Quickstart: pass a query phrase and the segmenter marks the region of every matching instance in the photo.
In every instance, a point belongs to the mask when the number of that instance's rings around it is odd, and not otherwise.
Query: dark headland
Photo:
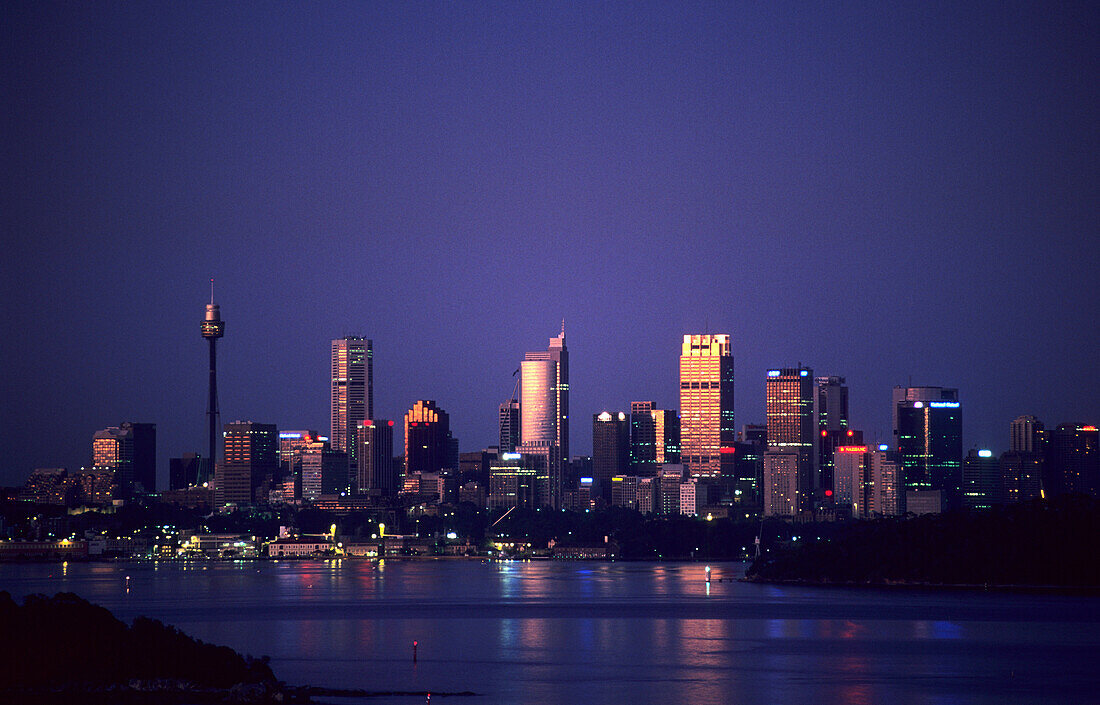
[[[0,702],[30,705],[56,705],[76,703],[99,705],[201,705],[207,703],[308,703],[316,696],[427,695],[419,692],[382,692],[287,685],[276,680],[266,658],[244,656],[225,646],[207,644],[158,621],[138,616],[129,627],[106,610],[71,593],[59,593],[52,597],[30,594],[20,606],[7,592],[0,592]],[[435,696],[475,695],[471,693],[431,693]]]
[[[819,585],[957,587],[1080,592],[1100,592],[1100,576],[1095,561],[1100,552],[1100,501],[1084,496],[1065,496],[1054,499],[996,508],[987,512],[955,511],[943,514],[850,523],[829,538],[787,542],[771,547],[746,570],[746,581]]]

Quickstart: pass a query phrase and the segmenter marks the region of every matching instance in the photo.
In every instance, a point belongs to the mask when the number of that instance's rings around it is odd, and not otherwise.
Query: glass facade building
[[[894,387],[894,432],[901,464],[901,490],[904,495],[905,509],[911,509],[908,505],[910,493],[939,491],[942,510],[960,506],[962,483],[961,473],[962,443],[961,409],[957,389],[937,387]]]
[[[797,471],[790,495],[797,499],[797,511],[812,509],[812,501],[816,480],[814,470],[816,456],[817,424],[815,418],[816,389],[812,369],[804,367],[769,369],[766,380],[766,433],[769,453],[794,454],[797,458]],[[781,465],[785,478],[789,470],[790,458],[783,458]],[[766,464],[765,475],[765,490],[774,483],[768,479]],[[779,489],[772,489],[779,496]]]
[[[355,431],[358,423],[366,419],[374,418],[373,409],[373,345],[372,340],[356,336],[349,336],[331,341],[331,382],[330,397],[331,443],[333,450],[345,453],[353,460],[355,456]]]

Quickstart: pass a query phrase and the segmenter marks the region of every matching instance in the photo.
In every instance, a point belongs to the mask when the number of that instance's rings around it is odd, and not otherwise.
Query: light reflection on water
[[[127,619],[142,613],[175,625],[196,637],[255,655],[270,654],[275,672],[287,682],[385,690],[478,691],[477,703],[838,703],[1034,703],[1087,701],[1095,692],[1094,656],[1100,649],[1100,612],[1096,598],[978,593],[823,589],[716,582],[744,570],[740,564],[712,564],[714,582],[707,586],[701,564],[438,561],[330,561],[219,563],[0,565],[0,587],[19,597],[32,592],[73,591]]]

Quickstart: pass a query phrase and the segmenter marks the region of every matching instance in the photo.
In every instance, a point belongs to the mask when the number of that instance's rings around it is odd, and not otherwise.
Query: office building
[[[432,400],[418,400],[404,416],[405,446],[405,473],[424,472],[437,472],[442,469],[457,469],[458,462],[456,441],[451,435],[449,424],[449,415]]]
[[[513,399],[500,405],[498,413],[499,423],[499,448],[501,452],[514,452],[521,441],[520,410],[520,405],[517,400]]]
[[[490,463],[490,490],[487,502],[490,509],[529,508],[535,507],[536,491],[535,469],[525,466],[523,456],[519,453],[501,453],[499,457]]]
[[[1002,496],[1006,504],[1031,501],[1040,498],[1042,494],[1042,479],[1044,467],[1044,459],[1043,454],[1032,452],[1009,451],[1000,456],[1000,473],[1003,479]]]
[[[130,428],[109,427],[98,431],[93,435],[92,466],[94,470],[102,473],[109,472],[114,476],[114,482],[122,493],[128,496],[133,486],[133,457],[134,452],[133,433]]]
[[[681,483],[679,487],[679,514],[689,516],[697,516],[700,510],[705,504],[705,485],[701,484],[695,477]]]
[[[666,463],[680,463],[680,419],[677,411],[657,409],[654,401],[632,401],[631,405],[630,422],[630,451],[632,472],[640,477],[655,476],[657,466]]]
[[[569,361],[563,324],[560,335],[550,339],[548,349],[544,351],[527,352],[520,364],[520,387],[521,391],[520,408],[520,442],[525,443],[534,441],[555,443],[559,446],[562,459],[569,457]]]
[[[273,487],[278,470],[278,438],[276,425],[256,423],[249,421],[239,421],[223,425],[223,461],[216,465],[215,480],[215,502],[218,507],[228,504],[247,505],[266,500],[270,491]]]
[[[1014,419],[1010,425],[1011,437],[1010,450],[1014,452],[1042,454],[1045,449],[1045,431],[1043,423],[1036,417],[1031,415],[1021,415]]]
[[[797,515],[805,503],[801,498],[804,492],[804,476],[808,458],[803,452],[794,449],[784,451],[770,450],[764,454],[764,516],[792,517]]]
[[[476,482],[483,487],[487,487],[489,483],[489,469],[492,460],[499,456],[501,450],[495,446],[491,446],[480,451],[463,452],[459,454],[459,464],[458,473],[459,483]],[[506,452],[515,452],[515,449]]]
[[[1048,442],[1044,475],[1044,489],[1048,497],[1062,494],[1079,493],[1100,496],[1100,434],[1096,425],[1072,423],[1059,425],[1048,433]]]
[[[355,432],[358,423],[366,419],[373,419],[373,340],[357,336],[346,336],[331,341],[331,365],[330,410],[331,430],[330,443],[334,451],[345,453],[354,466],[356,449]]]
[[[606,502],[611,500],[611,478],[616,475],[627,475],[630,469],[630,420],[624,412],[612,413],[605,411],[593,416],[593,478],[599,486],[599,492]]]
[[[732,448],[737,436],[734,421],[734,360],[732,356],[729,335],[685,335],[682,342],[679,366],[681,424],[681,460],[692,477],[711,480],[732,476],[733,468]]]
[[[536,507],[547,507],[559,510],[562,506],[562,496],[563,486],[561,473],[563,465],[558,444],[555,442],[542,440],[522,442],[516,451],[521,455],[524,469],[533,476],[534,486],[534,503]]]
[[[349,462],[346,454],[334,449],[326,442],[317,442],[297,451],[300,458],[301,498],[308,501],[317,501],[324,496],[347,495],[349,491]]]
[[[817,429],[815,464],[815,488],[820,489],[832,487],[833,460],[835,449],[841,445],[862,445],[862,433],[858,439],[849,433],[848,390],[845,377],[833,376],[823,376],[815,378],[815,402],[814,411]]]
[[[680,486],[689,476],[689,471],[684,464],[664,464],[659,466],[657,478],[659,483],[657,491],[658,495],[658,505],[655,509],[656,513],[664,515],[678,515],[680,511]]]
[[[835,452],[833,498],[836,507],[850,509],[853,518],[865,519],[900,515],[899,494],[899,465],[897,455],[881,446],[879,450],[872,450],[863,445],[839,446]]]
[[[991,450],[983,449],[971,449],[962,463],[962,494],[963,506],[970,509],[987,510],[1004,503],[1003,494],[1004,484],[1000,463]]]
[[[904,506],[907,511],[913,511],[908,503],[911,496],[923,509],[933,506],[923,502],[917,495],[922,492],[939,492],[938,500],[934,497],[929,499],[939,502],[940,510],[961,506],[961,460],[962,456],[961,411],[957,389],[937,387],[894,387],[893,404],[894,433],[902,467],[901,485],[904,496]]]
[[[356,457],[356,474],[354,489],[356,494],[382,497],[395,495],[397,491],[398,473],[393,461],[393,433],[394,421],[385,419],[368,419],[358,423],[356,438],[358,446]]]
[[[792,454],[797,455],[797,472],[791,494],[798,502],[795,512],[812,509],[816,483],[815,470],[817,427],[814,413],[816,392],[812,368],[795,367],[768,370],[766,381],[767,444],[769,453]],[[772,484],[772,493],[778,503],[780,497],[787,497],[787,490],[778,495],[780,485],[786,481],[789,459],[778,459],[770,466],[765,459],[765,490]],[[768,480],[769,466],[783,474]]]
[[[638,495],[639,477],[632,475],[624,475],[618,474],[611,477],[611,481],[610,502],[611,506],[618,506],[633,509],[638,509]]]
[[[659,495],[658,491],[660,482],[658,477],[642,477],[638,478],[637,487],[636,509],[643,514],[651,514],[655,513],[659,507]]]
[[[153,494],[156,490],[157,461],[156,446],[156,423],[146,423],[124,422],[119,427],[131,432],[133,447],[133,459],[132,468],[134,488],[139,491]]]

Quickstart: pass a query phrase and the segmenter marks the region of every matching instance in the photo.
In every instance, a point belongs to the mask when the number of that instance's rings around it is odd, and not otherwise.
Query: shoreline
[[[941,583],[906,581],[863,582],[814,580],[789,578],[785,579],[770,579],[750,577],[742,577],[737,581],[745,583],[799,587],[874,589],[889,590],[983,592],[1053,595],[1100,596],[1100,586],[1018,585],[968,584],[962,583]]]

